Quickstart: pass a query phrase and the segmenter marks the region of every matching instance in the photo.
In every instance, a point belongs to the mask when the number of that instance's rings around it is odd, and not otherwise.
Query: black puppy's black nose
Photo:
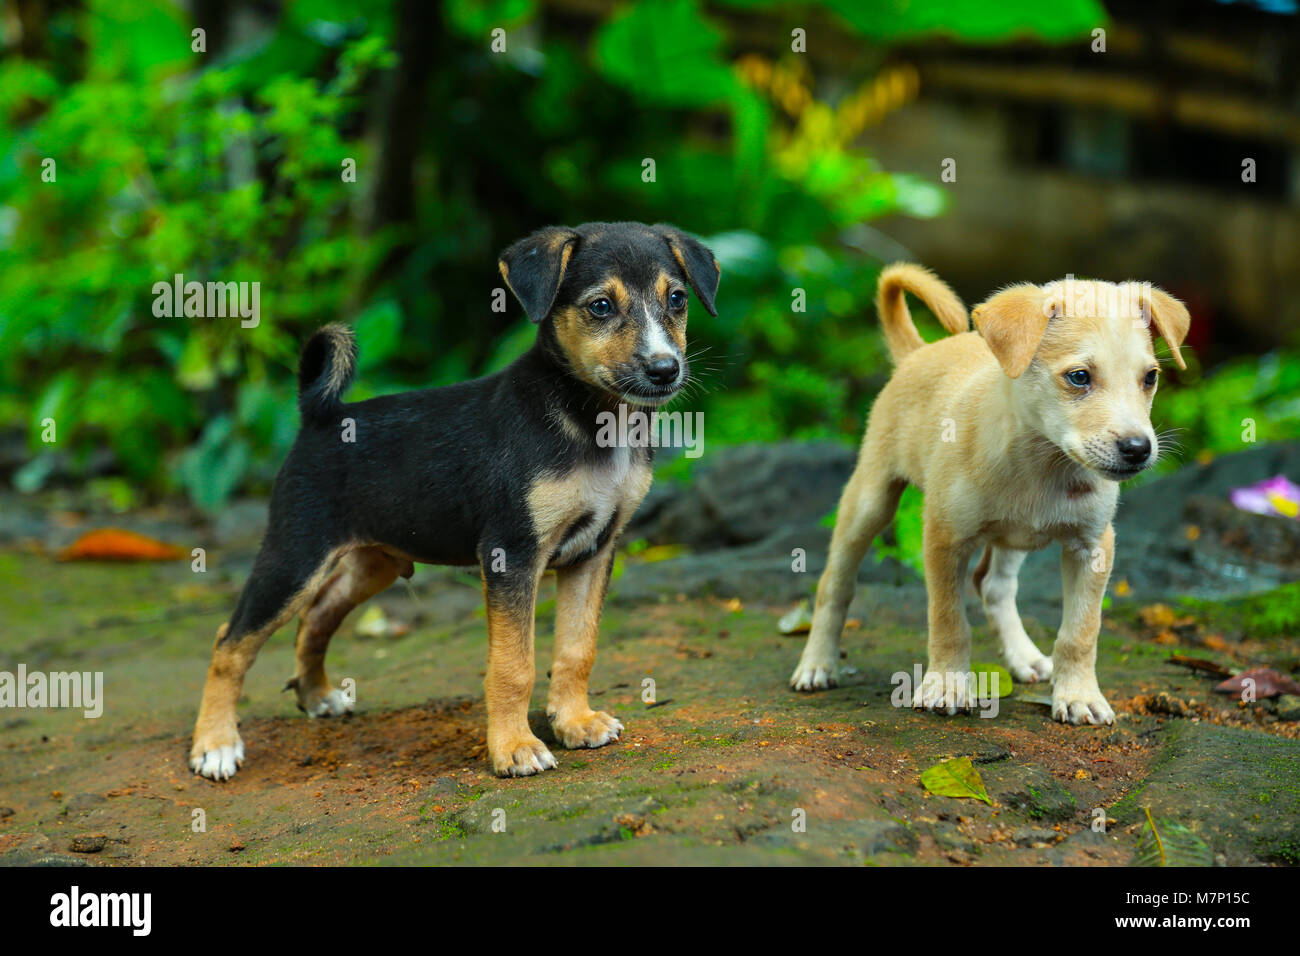
[[[680,372],[680,364],[674,356],[666,354],[661,354],[651,358],[645,365],[645,374],[650,381],[658,385],[666,385],[675,382]]]
[[[1127,465],[1136,466],[1144,464],[1150,456],[1151,448],[1151,442],[1144,436],[1134,436],[1117,440],[1117,448],[1121,458]]]

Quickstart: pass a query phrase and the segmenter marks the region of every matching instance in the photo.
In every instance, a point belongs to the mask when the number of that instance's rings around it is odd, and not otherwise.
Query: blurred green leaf
[[[498,28],[509,31],[530,20],[537,14],[537,0],[446,0],[446,14],[448,22],[461,33],[485,45],[489,42],[491,31]]]
[[[867,4],[859,0],[826,0],[825,6],[840,15],[844,21],[865,35],[875,39],[893,41],[928,33],[938,33],[970,42],[989,42],[1023,36],[1035,36],[1047,40],[1062,40],[1087,34],[1094,28],[1106,25],[1109,18],[1101,4],[1095,0],[1057,0],[1049,4],[1028,0],[1002,0],[996,4],[982,0],[927,0],[923,4],[906,0],[875,0]]]
[[[401,345],[402,315],[398,304],[391,300],[383,300],[373,305],[357,317],[354,328],[357,342],[359,369],[369,369],[384,364],[397,352]]]
[[[595,63],[603,74],[645,101],[682,106],[716,105],[731,96],[736,89],[736,81],[730,69],[721,59],[722,35],[703,16],[699,4],[691,0],[640,0],[634,5],[615,15],[600,29],[594,44]]]
[[[192,501],[199,507],[207,511],[214,511],[230,497],[247,467],[249,460],[249,450],[245,442],[235,434],[232,420],[227,416],[218,416],[206,426],[198,443],[181,457],[178,467],[178,474]]]

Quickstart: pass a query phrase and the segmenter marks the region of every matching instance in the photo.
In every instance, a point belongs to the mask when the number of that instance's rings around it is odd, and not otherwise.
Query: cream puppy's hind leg
[[[1022,682],[1033,682],[1050,679],[1052,672],[1052,660],[1042,654],[1025,631],[1016,606],[1019,572],[1028,552],[991,546],[986,570],[982,578],[977,574],[977,588],[990,626],[999,639],[1005,664],[1015,681]]]
[[[928,669],[914,695],[913,706],[951,714],[977,707],[976,689],[970,679],[971,630],[965,614],[963,595],[965,570],[973,547],[969,543],[954,539],[945,526],[935,518],[932,510],[927,507],[924,518],[924,559],[928,601]]]
[[[893,516],[905,484],[883,475],[868,463],[880,460],[869,439],[859,459],[859,464],[842,494],[829,552],[827,567],[819,582],[810,634],[790,683],[795,690],[811,692],[837,686],[840,638],[849,604],[855,589],[857,571],[868,547]]]

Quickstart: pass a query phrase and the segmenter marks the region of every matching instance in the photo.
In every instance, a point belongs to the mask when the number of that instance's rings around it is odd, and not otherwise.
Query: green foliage
[[[1047,4],[1015,0],[1011,2],[989,3],[984,0],[928,0],[924,3],[912,3],[905,0],[865,3],[860,0],[832,0],[827,5],[864,33],[881,38],[899,39],[922,33],[938,32],[972,41],[991,41],[1018,34],[1059,41],[1089,32],[1107,22],[1107,15],[1102,5],[1094,0],[1060,0]]]
[[[210,510],[239,490],[265,490],[296,429],[293,374],[298,346],[313,327],[342,318],[357,328],[362,372],[349,398],[465,378],[501,367],[528,347],[535,332],[517,311],[493,313],[496,252],[519,235],[546,223],[616,218],[672,222],[706,236],[724,269],[719,316],[691,311],[698,388],[685,402],[706,412],[712,443],[826,435],[855,440],[887,364],[870,307],[878,265],[854,250],[851,234],[882,215],[941,215],[945,195],[935,183],[882,169],[856,145],[868,119],[876,56],[836,77],[839,101],[822,100],[803,56],[735,56],[740,43],[696,0],[643,0],[621,6],[583,31],[534,0],[448,0],[419,50],[431,67],[398,57],[413,8],[380,0],[306,0],[288,5],[265,33],[206,57],[191,52],[191,24],[180,7],[157,0],[90,0],[51,22],[48,56],[0,62],[0,351],[0,422],[26,431],[33,458],[14,478],[23,490],[38,490],[58,469],[87,470],[93,454],[109,448],[119,473],[146,494],[180,492]],[[868,5],[826,0],[814,4],[869,44],[931,29],[982,40],[1026,29],[1046,38],[1084,34],[1105,15],[1089,0],[1048,7],[1020,0],[998,6],[946,0],[939,15],[904,4]],[[189,280],[260,282],[261,323],[245,330],[235,318],[154,315],[152,287],[178,274]],[[372,195],[406,177],[411,187],[396,218],[370,220]],[[419,117],[386,112],[386,95],[411,76],[424,105]],[[729,0],[726,15],[777,9],[775,3]],[[39,438],[44,418],[58,421],[57,457]],[[489,34],[507,29],[507,51],[493,53]],[[356,184],[339,175],[345,159],[357,163]],[[56,161],[56,181],[41,181],[46,157]],[[646,157],[656,161],[653,182],[643,179]]]
[[[709,106],[727,102],[736,95],[737,81],[722,59],[723,36],[719,30],[702,17],[694,0],[645,0],[616,13],[597,35],[593,50],[598,69],[609,79],[646,101],[671,106]]]
[[[5,382],[37,390],[28,425],[33,452],[40,451],[40,421],[48,415],[60,424],[58,447],[85,451],[106,444],[129,475],[150,488],[183,487],[201,506],[214,507],[242,482],[269,478],[268,462],[283,455],[293,435],[292,367],[300,334],[339,310],[351,284],[381,244],[366,244],[334,225],[347,215],[349,199],[336,185],[342,158],[363,152],[337,134],[363,78],[389,61],[381,38],[363,37],[339,52],[338,69],[329,81],[279,75],[254,91],[247,88],[258,58],[189,75],[175,73],[174,63],[189,54],[188,29],[166,17],[140,16],[120,24],[118,4],[101,3],[89,13],[93,67],[81,82],[63,83],[31,62],[12,61],[0,66],[1,107],[10,123],[39,99],[42,116],[6,141],[0,195],[17,225],[5,239],[6,254],[21,266],[0,271],[0,367]],[[192,280],[260,281],[263,322],[243,330],[237,318],[155,316],[153,286],[177,274]],[[191,443],[172,471],[159,469],[171,450]],[[44,156],[56,160],[54,183],[39,179]],[[258,176],[257,163],[271,163],[272,171]],[[168,61],[160,51],[180,51]]]
[[[1169,387],[1162,386],[1155,400],[1153,420],[1161,431],[1172,429],[1176,453],[1163,460],[1163,471],[1174,469],[1196,455],[1238,452],[1251,447],[1250,443],[1292,440],[1300,434],[1300,353],[1279,351],[1259,357],[1245,357],[1222,364],[1210,375],[1203,375],[1193,353],[1184,348],[1183,355],[1191,359],[1187,373],[1177,373],[1177,383]]]
[[[1233,633],[1238,632],[1254,640],[1277,638],[1289,638],[1300,633],[1300,582],[1293,582],[1272,590],[1244,597],[1217,601],[1186,597],[1180,600],[1179,613],[1191,614],[1200,618],[1208,629]]]

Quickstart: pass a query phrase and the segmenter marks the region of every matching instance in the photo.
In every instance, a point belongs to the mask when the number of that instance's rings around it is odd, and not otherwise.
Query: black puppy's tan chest
[[[527,496],[528,508],[540,553],[549,556],[548,567],[568,566],[599,550],[633,513],[651,484],[651,471],[648,456],[640,449],[624,446],[611,449],[595,461],[585,461],[563,474],[544,474],[532,483]]]

